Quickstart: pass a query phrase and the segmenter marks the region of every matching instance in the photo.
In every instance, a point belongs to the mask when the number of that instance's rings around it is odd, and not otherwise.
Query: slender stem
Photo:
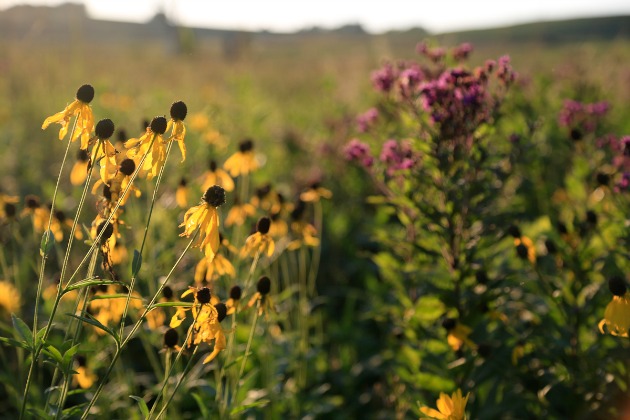
[[[55,418],[58,419],[61,417],[69,388],[72,375],[66,375],[62,388],[60,397],[57,406],[58,407]],[[94,252],[92,258],[88,267],[88,272],[86,277],[93,277],[95,268],[98,254]],[[81,322],[77,322],[77,327],[71,343],[71,347],[75,345],[79,336],[81,332],[82,324]],[[85,296],[86,298],[84,304],[87,303],[87,292]],[[85,310],[85,304],[84,305],[83,309],[83,313]]]
[[[90,410],[100,396],[103,386],[112,370],[113,366],[117,360],[120,354],[120,350],[125,347],[140,327],[148,311],[152,309],[152,306],[155,302],[180,262],[191,247],[199,232],[198,230],[190,240],[188,244],[167,275],[165,279],[152,299],[145,309],[145,310],[133,326],[127,337],[122,340],[120,344],[117,343],[117,348],[113,358],[104,376],[102,377],[98,387],[94,393],[81,418],[83,419],[87,418]]]
[[[64,154],[54,190],[47,227],[44,234],[45,240],[43,247],[45,251],[48,247],[48,243],[51,239],[50,230],[54,213],[56,199],[62,174],[72,140],[78,121],[80,114],[75,118]],[[42,260],[38,277],[38,282],[36,294],[32,328],[34,340],[37,335],[38,314],[39,310],[43,281],[48,253],[44,252],[42,256]],[[39,348],[35,348],[32,356],[22,401],[19,417],[20,420],[24,417],[33,371],[39,355],[41,345]]]
[[[54,212],[56,199],[59,188],[61,178],[69,150],[80,114],[75,119],[73,125],[61,165],[55,187],[51,204],[49,219],[45,235],[44,249],[47,249],[49,239],[51,239],[49,234]],[[40,271],[38,279],[38,285],[36,295],[33,326],[33,335],[37,335],[37,325],[39,305],[40,301],[43,281],[47,259],[47,252],[42,257],[42,262],[40,267]],[[26,393],[28,390],[28,383],[25,391]],[[21,411],[20,418],[24,415]]]
[[[323,235],[322,229],[323,229],[323,214],[321,201],[316,201],[314,204],[314,220],[315,228],[319,235],[320,240],[318,245],[314,249],[309,269],[308,282],[308,290],[311,297],[315,296],[316,285],[316,281],[321,255],[321,250]]]
[[[164,162],[159,172],[154,189],[145,226],[144,233],[139,252],[141,257],[143,252],[154,207],[156,200],[157,194],[166,165],[166,162],[170,153],[173,143],[171,140],[167,146],[165,158]],[[128,311],[130,301],[134,288],[138,273],[134,272],[129,284],[127,297],[125,303],[125,305],[121,319],[120,331],[119,335],[122,337],[125,325],[125,321]]]
[[[240,386],[240,381],[244,372],[251,345],[257,322],[259,315],[260,307],[261,303],[260,298],[257,302],[253,320],[247,344],[241,365],[238,377],[236,383],[236,388],[233,394],[236,399],[238,392]]]
[[[160,418],[168,407],[171,401],[175,395],[179,387],[183,382],[189,370],[195,355],[198,349],[198,345],[194,350],[191,356],[180,377],[174,387],[173,391],[163,407],[156,417],[156,420]],[[150,419],[150,414],[149,417]]]
[[[152,145],[155,140],[155,135],[150,143],[148,148],[138,164],[134,172],[130,177],[127,187],[124,189],[114,207],[104,222],[101,230],[94,239],[92,244],[86,255],[80,263],[75,271],[69,279],[67,284],[70,284],[76,276],[81,268],[87,261],[90,253],[96,249],[106,229],[105,229],[110,223],[113,218],[124,201],[124,199],[131,188],[151,149]]]
[[[189,328],[186,336],[182,346],[177,354],[175,359],[168,369],[165,370],[165,374],[160,392],[158,393],[147,418],[151,418],[157,406],[162,395],[166,393],[166,388],[170,377],[173,371],[183,352],[185,346],[190,342],[196,323],[201,311],[199,310],[196,317],[194,318],[193,322]],[[196,346],[193,355],[196,353],[198,346]],[[194,359],[191,356],[190,360]],[[166,407],[161,410],[163,411]]]

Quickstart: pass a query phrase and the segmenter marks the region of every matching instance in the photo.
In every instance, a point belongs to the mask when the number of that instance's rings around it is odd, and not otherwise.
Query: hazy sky
[[[630,0],[415,0],[359,0],[353,1],[333,0],[108,0],[71,0],[76,3],[84,3],[92,17],[99,19],[120,20],[143,22],[153,16],[161,8],[170,18],[189,26],[252,30],[267,29],[275,31],[292,31],[311,26],[330,28],[349,23],[359,23],[372,32],[380,32],[390,29],[402,29],[419,26],[434,32],[507,25],[534,21],[621,14],[630,14]],[[21,3],[53,5],[68,2],[63,0],[0,0],[0,9]]]

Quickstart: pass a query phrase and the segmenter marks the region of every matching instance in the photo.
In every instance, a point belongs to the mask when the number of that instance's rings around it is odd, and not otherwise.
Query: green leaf
[[[63,359],[62,355],[58,349],[51,345],[49,345],[43,349],[44,353],[51,357],[62,367]]]
[[[62,419],[71,418],[75,417],[74,418],[80,414],[82,414],[85,407],[89,403],[85,402],[87,403],[82,403],[78,405],[63,409],[62,414]]]
[[[101,279],[95,277],[93,278],[85,279],[66,287],[66,288],[63,292],[64,294],[70,291],[86,287],[97,285],[120,284],[124,284],[119,281],[115,281],[111,280]]]
[[[134,249],[134,254],[132,264],[132,277],[135,277],[139,271],[142,265],[142,255],[138,250]]]
[[[151,309],[158,307],[190,307],[194,306],[192,302],[159,302],[161,303],[156,303],[151,306]]]
[[[62,365],[65,367],[69,367],[71,365],[74,355],[78,352],[80,345],[81,344],[76,344],[68,349],[63,355]]]
[[[144,418],[148,418],[149,414],[149,410],[147,405],[146,403],[141,397],[133,395],[128,396],[138,402],[138,404]]]
[[[104,325],[94,318],[87,314],[90,318],[68,313],[67,315],[89,324],[104,331],[111,336],[119,344],[119,339],[117,334],[110,328]]]
[[[29,346],[32,349],[34,345],[33,336],[31,331],[27,324],[22,320],[14,314],[11,315],[14,329],[18,334]]]
[[[204,420],[210,418],[209,415],[209,411],[207,407],[207,404],[199,393],[192,393],[191,395],[195,400],[197,404]]]
[[[113,299],[126,298],[130,295],[122,293],[117,293],[119,294],[113,294],[95,295],[91,297],[91,300],[106,299]],[[135,296],[131,296],[130,299],[142,299],[141,297]]]
[[[0,337],[0,342],[3,343],[16,347],[18,347],[29,350],[31,349],[29,345],[25,342],[24,341],[20,341],[10,338],[4,337]]]
[[[36,335],[35,340],[35,347],[39,346],[42,342],[46,333],[47,329],[48,331],[49,326],[46,326],[46,327],[39,330]]]
[[[251,403],[239,406],[233,408],[230,413],[232,415],[240,413],[250,408],[255,407],[262,407],[266,406],[269,402],[269,400],[267,399],[262,399]]]
[[[43,234],[40,245],[40,255],[43,257],[47,255],[50,251],[51,250],[53,245],[54,245],[54,237],[52,231],[48,230]]]

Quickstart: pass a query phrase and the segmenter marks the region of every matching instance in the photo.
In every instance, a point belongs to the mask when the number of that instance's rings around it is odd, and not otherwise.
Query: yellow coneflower
[[[219,252],[213,254],[213,258],[203,257],[195,267],[194,280],[199,284],[204,281],[209,282],[222,275],[227,275],[233,279],[236,275],[235,269],[230,261]],[[211,252],[211,250],[207,250],[206,253]],[[210,246],[209,243],[206,247]]]
[[[20,308],[21,304],[21,299],[20,295],[18,291],[13,284],[6,281],[0,280],[0,312],[2,312],[2,316],[7,315],[10,317],[10,314],[18,312]]]
[[[300,194],[300,199],[305,202],[316,202],[323,198],[328,199],[332,197],[332,193],[331,191],[320,186],[318,182],[313,182],[308,189]]]
[[[205,190],[213,185],[219,185],[223,187],[227,192],[233,191],[235,187],[234,181],[227,172],[220,168],[218,168],[216,163],[214,160],[210,160],[208,169],[202,176],[202,190]]]
[[[126,262],[128,258],[128,253],[127,248],[117,241],[113,249],[110,250],[110,257],[112,265],[120,265]]]
[[[265,254],[269,257],[271,257],[275,250],[275,243],[272,237],[268,234],[270,228],[271,222],[268,217],[263,217],[258,220],[256,227],[256,232],[249,236],[248,237],[241,251],[241,257],[250,256],[254,256],[257,254]]]
[[[227,316],[227,309],[224,303],[219,303],[213,304],[213,297],[210,291],[207,287],[197,289],[191,288],[181,296],[183,297],[190,293],[194,293],[194,302],[192,308],[192,318],[194,322],[192,329],[192,334],[187,345],[190,347],[204,342],[210,344],[214,339],[214,347],[212,353],[205,358],[203,364],[208,363],[214,359],[219,353],[219,352],[227,347],[225,335],[219,323]],[[175,328],[181,324],[185,318],[186,309],[178,308],[177,312],[171,320],[170,327]]]
[[[247,174],[256,170],[259,166],[253,151],[253,141],[249,139],[242,141],[239,145],[239,151],[228,158],[224,164],[224,169],[228,171],[232,177],[238,177],[236,176]]]
[[[447,341],[450,346],[454,351],[458,351],[465,344],[474,349],[477,346],[467,337],[471,332],[470,328],[460,323],[454,318],[447,318],[442,322],[442,326],[447,330]]]
[[[108,184],[105,184],[102,179],[98,179],[93,186],[92,193],[97,194],[99,188],[102,188],[102,196],[106,202],[106,207],[112,210],[120,199],[120,206],[125,205],[128,199],[133,195],[140,197],[142,192],[131,183],[131,176],[135,171],[137,165],[133,159],[127,158],[118,153],[116,156],[117,163],[114,168],[115,172],[108,177]],[[122,199],[122,192],[129,188],[127,193]]]
[[[131,159],[140,159],[146,153],[148,153],[145,159],[141,170],[146,174],[148,179],[155,177],[159,172],[166,158],[166,148],[162,135],[166,132],[167,124],[166,118],[162,116],[158,116],[153,119],[143,135],[139,139],[132,138],[125,142],[125,148],[127,148],[127,157]],[[151,145],[151,150],[148,149]]]
[[[156,307],[146,314],[146,318],[149,329],[153,330],[157,330],[164,326],[167,317],[164,308],[160,307]],[[165,286],[162,291],[162,296],[158,302],[169,302],[173,301],[173,291],[169,286]]]
[[[80,185],[84,182],[87,177],[87,174],[90,158],[88,151],[83,149],[79,149],[77,153],[77,160],[73,166],[70,176],[71,184],[75,186]]]
[[[64,212],[60,210],[55,210],[51,224],[50,229],[52,231],[56,241],[61,242],[64,236],[63,227],[72,228],[74,222],[66,217]],[[83,239],[83,234],[80,227],[76,227],[74,234],[75,238],[79,240]]]
[[[426,406],[420,408],[421,412],[430,417],[421,417],[421,420],[428,419],[453,420],[466,420],[465,408],[470,394],[468,392],[464,398],[460,389],[459,389],[450,396],[441,392],[439,398],[436,402],[437,410]]]
[[[234,200],[233,206],[231,207],[225,220],[225,225],[228,227],[234,225],[238,226],[242,226],[246,222],[247,218],[252,216],[256,213],[256,209],[252,204],[246,203],[241,203],[237,195]]]
[[[98,288],[89,304],[89,311],[101,324],[108,326],[119,324],[125,309],[127,298],[128,289],[123,286],[123,289],[120,293],[115,285],[104,285]],[[134,291],[129,302],[129,307],[136,310],[143,309],[141,297],[138,293]],[[97,334],[104,335],[105,333],[101,328],[94,328]],[[114,297],[99,298],[105,295],[119,295]]]
[[[225,203],[225,190],[220,186],[216,185],[207,189],[202,198],[201,204],[190,208],[185,214],[183,223],[178,226],[184,228],[184,232],[179,235],[189,237],[198,227],[200,231],[200,237],[194,247],[204,248],[206,257],[213,258],[218,249],[220,240],[219,235],[219,228],[220,222],[217,208]]]
[[[227,313],[229,316],[239,310],[238,309],[240,305],[240,300],[242,296],[242,290],[240,286],[236,285],[230,289],[229,294],[229,298],[226,303]]]
[[[303,221],[296,221],[291,224],[292,230],[297,237],[288,244],[287,249],[293,251],[291,250],[296,250],[304,246],[314,247],[318,246],[320,242],[317,236],[317,232],[316,228],[312,225]]]
[[[116,157],[118,152],[109,140],[114,133],[115,127],[113,122],[109,119],[101,119],[96,125],[95,132],[95,136],[90,140],[89,144],[92,148],[91,162],[99,162],[101,168],[99,172],[102,182],[108,185],[110,184],[110,179],[115,175],[116,171],[117,161]],[[92,144],[96,142],[100,143],[96,147]]]
[[[181,351],[181,346],[178,345],[179,337],[177,330],[170,328],[164,333],[163,342],[163,346],[166,351],[177,352]]]
[[[276,213],[282,210],[281,196],[272,188],[271,184],[268,183],[256,188],[252,197],[250,201],[253,206],[265,212],[270,213]]]
[[[186,129],[183,121],[186,117],[187,113],[187,107],[185,103],[181,101],[178,101],[173,103],[170,109],[171,120],[169,120],[166,130],[172,130],[168,141],[177,141],[182,157],[182,162],[184,162],[186,158],[186,148],[184,140],[185,140]]]
[[[107,267],[111,267],[113,264],[111,256],[117,242],[117,237],[119,236],[118,229],[118,221],[116,217],[113,217],[110,223],[106,224],[107,219],[99,215],[93,220],[90,232],[92,240],[96,238],[101,232],[103,232],[100,239],[99,248],[104,259],[104,263]]]
[[[75,359],[74,367],[74,371],[77,373],[73,375],[73,384],[75,387],[78,386],[83,389],[87,389],[91,387],[97,381],[98,377],[92,372],[87,367],[87,362],[84,356],[79,355]]]
[[[28,214],[32,215],[33,221],[33,228],[36,233],[43,233],[46,229],[48,225],[48,221],[50,216],[50,212],[47,207],[41,205],[38,197],[33,195],[27,195],[25,198],[25,207],[22,213],[23,215]]]
[[[15,196],[11,196],[1,193],[0,194],[0,223],[14,219],[17,213],[17,209],[16,204],[20,201],[19,197]]]
[[[188,195],[189,191],[188,184],[186,179],[182,177],[178,185],[175,195],[175,200],[177,204],[180,208],[184,208],[188,207]]]
[[[257,285],[257,291],[250,299],[247,305],[248,309],[255,305],[257,301],[260,301],[260,304],[258,308],[258,316],[269,310],[273,310],[273,303],[269,295],[271,286],[271,282],[268,276],[263,276],[258,279]]]
[[[610,290],[613,295],[612,301],[608,304],[605,310],[604,318],[599,322],[598,326],[601,333],[605,334],[604,325],[611,335],[622,337],[629,337],[630,329],[630,293],[627,289],[624,279],[617,276],[615,276],[609,279],[608,285]]]
[[[526,259],[530,261],[531,265],[536,263],[536,250],[534,244],[532,240],[526,236],[521,236],[514,239],[514,244],[516,248],[517,255],[522,259]]]
[[[276,239],[283,238],[288,234],[288,225],[286,221],[281,217],[281,213],[274,213],[270,215],[271,224],[269,231],[269,235]]]
[[[78,89],[76,95],[76,100],[67,106],[64,110],[46,118],[42,125],[42,129],[46,129],[51,123],[57,123],[61,125],[59,133],[59,139],[62,140],[65,136],[69,128],[69,121],[74,116],[78,117],[77,128],[71,141],[75,141],[80,135],[81,139],[81,149],[87,150],[91,133],[94,128],[94,120],[92,110],[89,104],[92,100],[94,96],[94,90],[91,85],[85,84]]]
[[[291,224],[291,229],[295,237],[295,239],[289,243],[287,249],[292,250],[298,249],[304,245],[307,246],[314,247],[318,246],[320,242],[317,236],[317,231],[315,227],[303,219],[305,214],[306,206],[306,202],[300,199],[295,206],[290,215],[292,221]]]

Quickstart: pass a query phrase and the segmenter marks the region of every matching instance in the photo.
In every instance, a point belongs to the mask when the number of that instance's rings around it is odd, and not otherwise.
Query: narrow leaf
[[[139,251],[134,249],[134,254],[132,264],[132,277],[135,277],[139,271],[142,265],[142,255]]]
[[[31,331],[27,324],[22,320],[14,314],[11,315],[14,329],[23,340],[32,348],[34,343],[33,340],[33,336]]]
[[[110,328],[104,325],[94,318],[89,318],[73,314],[66,314],[69,316],[73,317],[91,325],[104,331],[111,336],[118,344],[119,339],[116,333]]]
[[[63,358],[59,350],[54,347],[55,346],[49,345],[44,350],[45,353],[51,357],[61,366],[63,361]]]
[[[206,419],[210,418],[209,415],[209,411],[207,407],[207,402],[205,402],[202,396],[198,393],[192,393],[191,395],[195,400],[202,415],[202,419]]]
[[[124,284],[119,281],[108,280],[104,279],[100,279],[95,277],[96,278],[91,278],[83,280],[66,287],[63,293],[66,293],[70,291],[82,288],[87,287],[98,285],[119,284]]]
[[[19,347],[25,349],[30,350],[30,346],[25,342],[24,341],[20,341],[10,338],[4,337],[0,337],[0,343],[4,343],[15,347]]]
[[[146,403],[141,397],[133,395],[128,396],[137,401],[140,409],[144,418],[148,418],[149,412],[149,411],[148,407]]]
[[[151,306],[151,309],[158,307],[190,307],[194,306],[192,302],[159,302],[161,303],[156,303]]]
[[[51,250],[54,243],[54,238],[53,233],[49,230],[43,234],[40,244],[40,255],[43,257],[47,255],[50,251]]]

